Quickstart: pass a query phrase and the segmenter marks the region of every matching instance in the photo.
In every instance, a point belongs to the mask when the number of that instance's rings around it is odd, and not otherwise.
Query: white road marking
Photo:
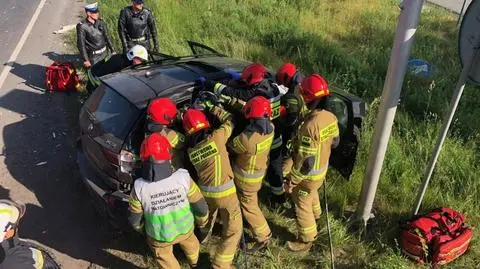
[[[2,71],[0,75],[0,91],[6,79],[12,68],[12,64],[17,58],[30,33],[31,32],[36,21],[42,9],[46,2],[46,0],[41,0],[34,13],[23,34],[20,39],[18,43],[7,62],[7,64]]]

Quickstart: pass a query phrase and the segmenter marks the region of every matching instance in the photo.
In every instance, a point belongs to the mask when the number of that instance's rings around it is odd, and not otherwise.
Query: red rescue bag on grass
[[[46,85],[47,89],[51,92],[56,91],[72,91],[80,89],[80,80],[77,73],[75,68],[71,62],[55,62],[46,68]]]
[[[400,240],[400,245],[404,254],[410,258],[420,263],[431,262],[434,267],[450,262],[462,255],[468,248],[473,232],[471,228],[464,224],[465,216],[449,208],[438,208],[424,215],[415,218],[407,222],[406,226],[402,228]]]

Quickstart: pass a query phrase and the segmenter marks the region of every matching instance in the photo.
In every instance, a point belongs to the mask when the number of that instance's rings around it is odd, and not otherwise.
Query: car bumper
[[[87,191],[91,197],[95,209],[103,216],[107,218],[112,225],[122,230],[130,229],[127,219],[128,207],[128,203],[129,195],[117,190],[112,190],[104,183],[101,172],[95,166],[91,164],[82,150],[77,150],[77,161],[84,185],[86,186]]]

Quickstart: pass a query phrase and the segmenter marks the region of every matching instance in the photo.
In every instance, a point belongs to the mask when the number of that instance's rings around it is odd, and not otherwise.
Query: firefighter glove
[[[206,100],[204,101],[199,103],[199,108],[205,111],[210,111],[214,106],[214,102],[213,104],[210,100]]]
[[[216,85],[215,83],[213,87],[213,91],[216,95],[220,95],[224,88],[225,89],[226,87],[227,86],[221,83],[216,83]]]
[[[232,101],[232,98],[229,96],[228,96],[221,94],[219,98],[219,101],[220,103],[230,105]]]

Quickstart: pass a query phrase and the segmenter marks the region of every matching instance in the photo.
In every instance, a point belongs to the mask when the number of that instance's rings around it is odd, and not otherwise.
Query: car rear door
[[[330,158],[330,165],[340,172],[341,175],[348,179],[352,173],[355,164],[358,146],[360,140],[361,124],[366,112],[366,107],[364,102],[359,98],[342,91],[334,90],[331,96],[328,100],[327,106],[327,110],[335,114],[338,120],[340,135],[340,142],[337,148],[333,149]]]
[[[110,177],[116,179],[118,174],[118,155],[131,128],[141,115],[141,111],[134,105],[116,91],[105,84],[101,84],[88,99],[80,111],[79,120],[81,132],[81,141],[83,149],[87,156],[96,167]]]

